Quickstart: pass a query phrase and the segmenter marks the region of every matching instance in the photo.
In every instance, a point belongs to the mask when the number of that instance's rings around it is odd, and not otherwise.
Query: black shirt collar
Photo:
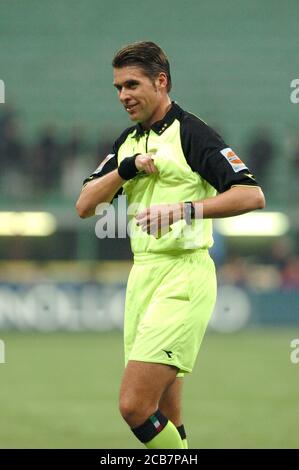
[[[154,131],[156,134],[160,135],[172,124],[174,120],[180,116],[182,112],[182,110],[177,103],[173,101],[171,107],[166,114],[163,119],[152,124],[151,128],[150,129]],[[139,122],[136,126],[136,132],[135,136],[138,137],[142,136],[147,131],[145,131],[140,123]]]

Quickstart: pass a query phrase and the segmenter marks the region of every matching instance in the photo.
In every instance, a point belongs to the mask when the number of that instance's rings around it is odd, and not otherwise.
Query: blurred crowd
[[[84,178],[93,172],[106,155],[112,151],[113,140],[106,135],[100,135],[98,142],[92,143],[86,136],[83,128],[73,127],[65,138],[61,138],[60,131],[53,125],[49,124],[43,128],[32,142],[22,137],[21,129],[22,123],[19,119],[17,113],[10,107],[6,106],[0,116],[0,144],[1,178],[1,194],[8,198],[34,199],[36,197],[43,200],[54,197],[58,198],[74,199],[80,190]]]
[[[267,251],[265,255],[261,254],[249,256],[232,255],[226,256],[218,266],[218,279],[220,283],[231,284],[243,288],[249,288],[258,291],[269,291],[278,289],[284,291],[290,291],[299,290],[299,263],[298,246],[295,245],[295,239],[290,237],[282,237],[274,240]]]
[[[83,128],[77,127],[70,130],[67,135],[61,136],[61,130],[50,124],[41,129],[31,142],[27,140],[22,135],[22,119],[11,106],[5,105],[0,108],[0,139],[1,183],[2,193],[8,197],[14,197],[31,198],[36,196],[45,199],[54,195],[71,199],[77,195],[83,179],[92,172],[112,149],[113,141],[117,135],[109,135],[110,132],[100,133],[97,141],[91,143]],[[270,129],[259,128],[248,136],[246,148],[242,151],[242,157],[251,170],[257,177],[264,190],[268,189],[273,163],[278,156]],[[290,173],[298,178],[299,174],[299,136],[295,132],[292,138],[290,152],[291,166]]]

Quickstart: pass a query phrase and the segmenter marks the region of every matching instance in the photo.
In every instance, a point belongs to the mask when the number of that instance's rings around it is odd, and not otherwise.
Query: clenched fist
[[[184,206],[182,202],[180,203],[166,204],[154,205],[138,213],[136,216],[137,225],[140,226],[143,231],[156,237],[156,238],[166,233],[170,230],[170,225],[171,225],[184,217]]]
[[[151,174],[158,173],[158,169],[155,165],[153,157],[152,159],[152,154],[148,153],[146,154],[140,154],[136,156],[135,161],[135,165],[139,172],[140,171],[144,171],[148,174]]]

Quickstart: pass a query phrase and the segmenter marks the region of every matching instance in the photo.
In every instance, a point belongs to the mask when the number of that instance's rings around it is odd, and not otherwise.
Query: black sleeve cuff
[[[137,175],[138,171],[135,164],[135,160],[137,155],[139,155],[140,154],[136,154],[133,156],[124,158],[118,167],[118,172],[120,177],[125,180],[129,180],[133,178]]]

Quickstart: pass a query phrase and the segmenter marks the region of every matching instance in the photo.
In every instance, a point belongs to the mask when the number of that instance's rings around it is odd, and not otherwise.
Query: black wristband
[[[140,154],[135,154],[135,155],[131,157],[127,157],[123,159],[118,167],[118,172],[120,177],[125,180],[129,180],[133,178],[137,175],[138,171],[135,164],[135,160],[137,155],[139,155]]]
[[[184,202],[184,216],[185,220],[188,225],[192,225],[191,224],[192,219],[195,219],[195,208],[192,202],[190,201],[186,201],[188,202]]]

